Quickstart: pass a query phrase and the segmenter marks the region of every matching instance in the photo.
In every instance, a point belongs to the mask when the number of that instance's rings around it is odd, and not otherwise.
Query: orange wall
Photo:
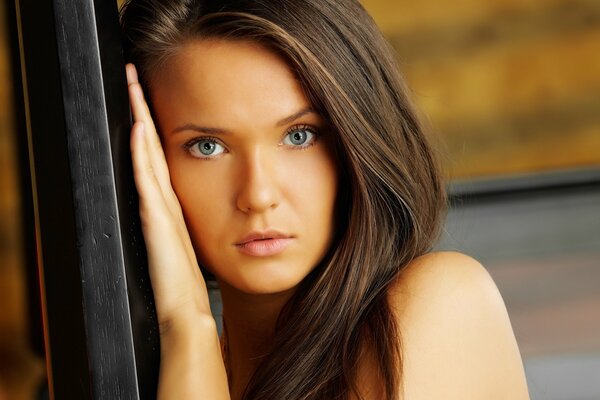
[[[364,4],[394,46],[417,102],[431,121],[433,133],[442,141],[447,168],[452,178],[600,165],[600,3],[596,0],[457,0],[450,3],[440,0],[400,1],[364,0]]]

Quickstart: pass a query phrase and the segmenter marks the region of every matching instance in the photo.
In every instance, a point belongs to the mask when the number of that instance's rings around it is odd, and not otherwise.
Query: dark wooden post
[[[132,178],[129,148],[130,117],[118,21],[116,1],[88,0],[54,0],[50,1],[14,0],[12,12],[13,40],[19,44],[13,58],[16,91],[23,89],[18,95],[17,114],[23,116],[17,123],[18,134],[27,137],[24,163],[30,167],[31,186],[23,191],[33,193],[30,230],[35,233],[35,247],[40,280],[42,309],[51,395],[57,399],[149,399],[155,397],[158,372],[159,342],[151,289],[146,266],[146,256],[139,224],[136,193]]]

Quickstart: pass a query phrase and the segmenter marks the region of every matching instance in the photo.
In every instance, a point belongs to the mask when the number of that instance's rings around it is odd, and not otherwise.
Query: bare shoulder
[[[402,338],[404,398],[414,400],[437,398],[451,399],[503,399],[520,400],[529,398],[520,354],[503,300],[493,280],[487,271],[477,260],[458,252],[439,252],[421,256],[409,264],[389,292],[390,305],[397,319]]]

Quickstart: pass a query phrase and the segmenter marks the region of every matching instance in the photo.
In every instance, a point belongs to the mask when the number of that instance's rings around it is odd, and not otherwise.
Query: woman
[[[121,14],[134,125],[131,140],[135,176],[161,335],[160,398],[183,399],[526,399],[528,395],[518,348],[500,295],[484,268],[474,260],[458,253],[431,253],[445,210],[445,196],[438,169],[385,40],[359,2],[347,0],[270,1],[133,0],[125,4]],[[219,339],[199,265],[216,278],[222,294],[224,333]]]

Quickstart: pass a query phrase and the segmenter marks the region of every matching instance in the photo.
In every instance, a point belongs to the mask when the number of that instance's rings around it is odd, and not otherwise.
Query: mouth
[[[267,231],[254,231],[247,235],[236,243],[235,246],[243,253],[247,255],[260,257],[276,255],[284,251],[288,246],[292,244],[295,238],[288,234],[273,230],[269,230]]]

